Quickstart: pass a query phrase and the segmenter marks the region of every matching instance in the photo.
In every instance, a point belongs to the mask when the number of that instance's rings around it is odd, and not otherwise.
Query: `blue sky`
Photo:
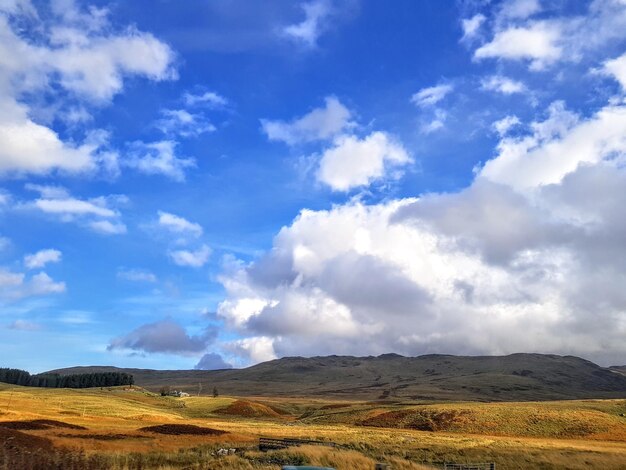
[[[624,198],[626,142],[626,3],[622,0],[398,1],[393,3],[358,0],[266,1],[161,1],[105,2],[0,0],[0,353],[5,365],[39,371],[64,366],[98,364],[148,368],[239,367],[286,355],[402,353],[501,354],[520,352],[575,354],[606,364],[626,362],[626,260]]]

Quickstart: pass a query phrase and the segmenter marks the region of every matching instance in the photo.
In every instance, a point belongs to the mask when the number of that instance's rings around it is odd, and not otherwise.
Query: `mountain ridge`
[[[94,372],[121,371],[133,374],[136,384],[156,392],[164,385],[194,394],[200,388],[207,393],[215,387],[223,394],[243,396],[321,396],[341,399],[441,401],[451,400],[488,401],[522,401],[597,398],[626,398],[626,376],[613,369],[601,367],[588,360],[573,356],[548,355],[532,353],[518,353],[505,356],[461,356],[434,354],[412,357],[390,353],[367,357],[344,356],[286,357],[257,364],[243,369],[201,370],[164,370],[121,368],[110,366],[80,366],[48,371],[52,373],[69,374]]]

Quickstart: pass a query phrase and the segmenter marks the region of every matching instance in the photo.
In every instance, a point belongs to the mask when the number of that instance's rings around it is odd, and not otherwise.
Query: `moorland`
[[[0,469],[28,468],[163,469],[279,469],[282,464],[314,464],[343,469],[373,469],[376,462],[389,463],[393,469],[441,468],[444,462],[495,462],[498,469],[624,469],[626,464],[626,388],[622,388],[626,376],[577,358],[533,355],[522,364],[516,355],[510,360],[470,362],[450,356],[430,356],[427,373],[415,358],[404,358],[404,370],[378,364],[384,361],[401,361],[401,357],[389,356],[366,361],[362,358],[323,358],[278,360],[274,376],[261,375],[263,381],[232,384],[240,393],[232,393],[225,382],[208,379],[197,397],[198,383],[178,384],[169,371],[168,385],[196,393],[185,397],[163,396],[157,391],[165,382],[146,384],[138,374],[135,386],[99,387],[82,389],[38,388],[0,384]],[[266,452],[258,451],[258,437],[310,439],[334,444],[338,447],[304,446]],[[215,376],[252,373],[246,369],[239,371],[180,371],[181,377]],[[336,393],[337,380],[343,380],[352,392]],[[254,374],[271,371],[271,362],[255,366]],[[234,455],[220,456],[220,449],[235,449]],[[380,375],[374,383],[390,382],[382,387],[367,387]],[[219,396],[213,397],[212,388],[218,388]],[[418,369],[423,372],[405,381]],[[411,362],[418,362],[412,370],[407,370]],[[328,381],[321,380],[325,367]],[[460,371],[469,375],[462,381]],[[308,365],[313,368],[293,372]],[[481,396],[475,385],[486,392]]]

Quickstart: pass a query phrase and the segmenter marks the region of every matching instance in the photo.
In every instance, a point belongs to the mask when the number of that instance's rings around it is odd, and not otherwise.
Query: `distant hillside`
[[[306,358],[291,357],[274,360],[247,368],[215,371],[122,369],[111,367],[76,367],[51,371],[62,374],[71,374],[91,372],[125,372],[133,375],[136,384],[155,391],[165,385],[193,393],[197,391],[200,383],[205,394],[217,387],[221,394],[244,396],[314,396],[372,400],[378,399],[508,401],[590,398],[626,398],[626,377],[578,357],[534,354],[514,354],[506,356],[469,357],[442,355],[428,355],[416,357],[403,357],[393,353],[374,357],[331,356]]]
[[[616,372],[626,375],[626,365],[622,366],[611,366],[609,369]]]

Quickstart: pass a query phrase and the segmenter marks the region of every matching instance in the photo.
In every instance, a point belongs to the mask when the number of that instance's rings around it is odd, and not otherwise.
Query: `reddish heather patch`
[[[217,413],[226,415],[246,417],[250,417],[261,418],[265,417],[272,418],[280,417],[280,414],[269,406],[245,400],[237,400],[228,406],[217,411]]]
[[[20,421],[8,421],[0,422],[0,428],[16,430],[42,430],[52,428],[61,428],[77,430],[86,430],[87,428],[77,425],[54,420],[42,419],[36,419],[38,420]]]
[[[191,425],[181,424],[165,424],[161,425],[151,426],[140,428],[139,431],[159,433],[159,434],[178,435],[221,435],[226,433],[225,431]]]

